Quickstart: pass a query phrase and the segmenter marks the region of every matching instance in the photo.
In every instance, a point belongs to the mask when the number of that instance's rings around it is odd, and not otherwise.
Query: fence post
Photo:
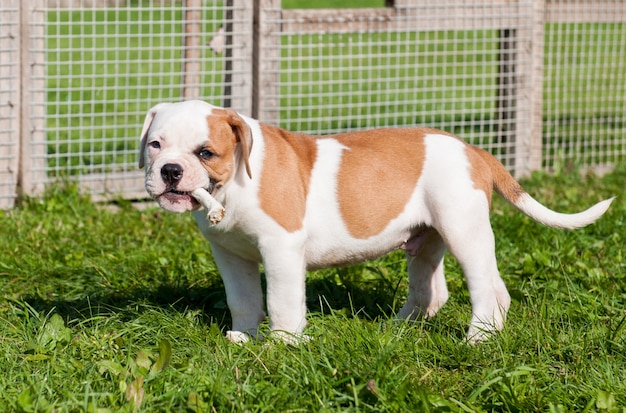
[[[201,22],[201,12],[202,0],[184,0],[184,43],[182,72],[183,74],[182,98],[185,100],[192,99],[198,99],[200,96],[200,56]]]
[[[18,158],[19,148],[19,114],[20,110],[19,91],[19,52],[20,48],[19,15],[19,9],[20,5],[18,0],[0,0],[0,63],[0,112],[0,210],[13,207],[17,191]]]
[[[20,104],[20,148],[18,180],[18,186],[24,194],[31,196],[42,194],[48,179],[46,169],[47,155],[46,116],[45,107],[46,100],[45,87],[45,10],[46,0],[21,0],[20,5],[20,77],[19,81]]]
[[[280,120],[280,77],[281,23],[282,9],[281,0],[255,0],[254,26],[255,30],[255,40],[253,55],[253,95],[252,116],[267,123],[278,125]]]
[[[226,108],[233,108],[232,97],[233,92],[232,87],[233,52],[234,36],[234,0],[225,0],[225,17],[224,32],[226,37],[225,42],[225,47],[224,51],[225,55],[224,66],[224,79],[223,100],[222,105]]]
[[[545,0],[531,0],[527,14],[530,23],[526,25],[520,31],[517,61],[517,67],[526,66],[525,75],[520,80],[516,111],[516,142],[514,176],[518,177],[527,176],[533,171],[541,169],[542,165],[543,88],[543,70],[545,18]]]
[[[254,45],[253,31],[251,25],[253,21],[254,6],[247,0],[226,0],[225,5],[226,6],[224,32],[226,36],[224,66],[224,87],[223,106],[234,109],[248,115],[252,115],[252,98],[253,79],[252,70],[245,69],[241,65],[251,66]]]
[[[535,0],[533,3],[533,29],[532,42],[533,46],[532,71],[533,75],[532,86],[532,90],[534,95],[532,100],[531,127],[530,141],[528,146],[529,154],[529,172],[542,169],[543,127],[543,103],[544,59],[546,12],[546,0]]]

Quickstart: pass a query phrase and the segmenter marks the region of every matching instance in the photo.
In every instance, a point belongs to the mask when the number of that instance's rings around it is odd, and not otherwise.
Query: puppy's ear
[[[253,143],[252,133],[250,127],[238,113],[233,110],[228,109],[226,112],[227,118],[239,145],[241,152],[241,157],[244,162],[246,171],[249,178],[252,178],[251,169],[249,162],[249,158]]]
[[[160,103],[151,108],[148,112],[145,118],[141,134],[139,160],[139,169],[143,168],[145,164],[145,149],[147,141],[147,137],[149,129],[155,117],[159,110],[166,106],[170,105],[170,103]]]

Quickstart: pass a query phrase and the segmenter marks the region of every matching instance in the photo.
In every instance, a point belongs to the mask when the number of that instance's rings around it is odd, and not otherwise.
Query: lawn
[[[582,178],[574,170],[554,177],[538,173],[524,182],[526,188],[545,204],[563,211],[576,211],[606,197],[619,195],[609,212],[597,223],[579,231],[563,231],[546,228],[519,214],[498,197],[494,200],[492,217],[500,267],[513,299],[505,332],[474,348],[462,341],[470,315],[469,297],[459,266],[449,256],[446,264],[451,300],[434,319],[410,324],[388,322],[408,293],[403,256],[399,251],[372,263],[311,273],[307,285],[311,341],[296,347],[274,342],[228,343],[222,336],[230,324],[222,285],[207,246],[189,215],[174,215],[152,207],[141,211],[125,200],[112,204],[95,204],[71,185],[54,185],[42,199],[23,199],[15,210],[0,212],[0,295],[0,411],[43,412],[241,412],[284,412],[547,411],[554,412],[587,411],[617,412],[626,410],[626,260],[624,255],[626,204],[623,194],[626,169],[604,176]]]

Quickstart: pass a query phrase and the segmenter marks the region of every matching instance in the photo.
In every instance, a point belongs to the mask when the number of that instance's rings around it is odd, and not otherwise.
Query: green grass
[[[626,213],[623,184],[626,168],[612,174],[581,179],[574,171],[554,178],[538,173],[524,183],[526,188],[549,207],[574,212],[610,195],[620,196],[600,222],[582,230],[564,231],[545,228],[516,212],[499,198],[494,199],[492,221],[496,237],[500,269],[514,299],[505,331],[493,339],[473,348],[462,341],[470,315],[469,297],[458,264],[448,256],[446,268],[451,300],[433,320],[412,325],[386,322],[406,297],[407,283],[402,253],[394,253],[372,263],[311,273],[307,285],[311,341],[295,348],[278,343],[229,344],[222,336],[230,324],[223,289],[209,249],[189,215],[176,215],[152,208],[142,212],[121,200],[113,211],[109,205],[95,204],[70,185],[52,187],[42,199],[24,199],[15,210],[0,212],[0,356],[0,411],[37,412],[225,412],[293,412],[538,411],[561,412],[577,411],[622,412],[626,409],[626,262],[624,253]]]

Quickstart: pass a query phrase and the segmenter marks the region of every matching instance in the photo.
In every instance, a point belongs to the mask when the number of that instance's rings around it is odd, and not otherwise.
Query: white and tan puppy
[[[611,200],[604,200],[582,213],[561,215],[533,200],[493,156],[445,132],[424,128],[382,129],[320,137],[292,133],[200,101],[160,104],[148,111],[141,136],[140,167],[146,166],[146,190],[164,209],[174,212],[192,211],[204,236],[209,240],[225,286],[232,322],[228,338],[239,342],[257,334],[257,326],[266,317],[258,265],[263,263],[267,284],[267,307],[271,329],[300,336],[306,324],[305,277],[306,270],[345,265],[375,258],[395,249],[404,249],[408,260],[409,285],[408,300],[397,315],[400,319],[434,316],[449,298],[442,263],[446,249],[459,261],[467,280],[472,304],[472,318],[467,336],[473,343],[502,328],[511,300],[497,268],[494,239],[489,218],[490,201],[493,189],[519,210],[542,224],[559,228],[577,228],[592,223],[608,209]],[[219,220],[209,220],[196,199],[199,187],[209,192],[201,205],[224,207]]]

